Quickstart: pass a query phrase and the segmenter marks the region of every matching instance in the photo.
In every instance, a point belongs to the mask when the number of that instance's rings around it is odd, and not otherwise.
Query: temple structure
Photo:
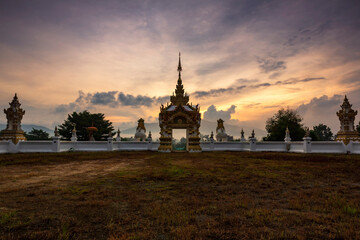
[[[140,118],[138,121],[138,125],[136,129],[135,137],[136,141],[145,141],[146,139],[146,129],[144,123],[144,119]]]
[[[17,94],[15,92],[15,95],[11,103],[9,103],[10,107],[8,109],[4,109],[4,113],[6,114],[7,121],[7,125],[6,129],[1,131],[0,136],[0,140],[11,140],[16,144],[20,141],[25,141],[26,139],[24,135],[24,131],[21,128],[21,121],[25,112],[22,108],[20,108],[21,105],[18,100]]]
[[[161,105],[160,110],[159,116],[160,136],[160,145],[158,150],[164,152],[168,152],[172,151],[172,129],[186,129],[186,136],[187,142],[186,147],[186,151],[192,152],[196,152],[201,151],[200,142],[200,133],[199,131],[201,119],[200,109],[198,105],[194,106],[191,104],[189,104],[189,97],[184,91],[181,76],[182,67],[181,64],[180,54],[179,52],[178,75],[178,79],[176,87],[175,92],[170,98],[170,105],[168,102],[166,106]]]
[[[228,137],[228,135],[226,133],[224,125],[224,121],[222,119],[218,119],[217,121],[216,136],[216,140],[220,142],[224,142],[227,141]]]
[[[339,118],[340,122],[340,130],[337,134],[336,139],[338,141],[342,141],[346,144],[348,144],[351,140],[354,141],[360,141],[359,133],[356,130],[354,126],[355,116],[357,115],[357,111],[352,110],[352,104],[350,104],[346,95],[345,96],[345,97],[340,110],[336,113]]]

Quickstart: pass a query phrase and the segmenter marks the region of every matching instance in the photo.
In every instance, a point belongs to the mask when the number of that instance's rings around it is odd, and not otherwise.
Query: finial
[[[177,70],[179,71],[179,75],[181,71],[182,71],[181,60],[181,55],[179,51],[179,58],[178,69]]]
[[[76,123],[72,123],[70,124],[74,127],[73,128],[72,132],[76,132]]]
[[[59,135],[59,132],[57,126],[55,126],[54,135],[56,137],[60,136]]]

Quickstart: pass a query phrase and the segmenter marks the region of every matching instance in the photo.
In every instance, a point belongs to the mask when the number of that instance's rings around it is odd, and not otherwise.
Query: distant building
[[[350,104],[346,95],[345,96],[345,97],[340,110],[336,113],[339,118],[340,122],[340,131],[338,131],[336,138],[337,141],[342,141],[346,144],[348,144],[351,140],[354,141],[360,141],[360,138],[358,133],[355,129],[354,124],[356,114],[357,116],[357,111],[352,110],[352,104]]]

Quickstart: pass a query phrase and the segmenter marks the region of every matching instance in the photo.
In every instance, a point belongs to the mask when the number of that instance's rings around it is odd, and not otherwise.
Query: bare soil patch
[[[110,172],[122,169],[129,168],[131,164],[127,161],[116,159],[108,159],[104,160],[95,160],[75,162],[47,165],[37,165],[33,166],[25,165],[26,166],[18,165],[11,165],[0,168],[0,193],[8,191],[17,191],[31,187],[50,187],[67,185],[80,180],[94,178],[104,175]]]

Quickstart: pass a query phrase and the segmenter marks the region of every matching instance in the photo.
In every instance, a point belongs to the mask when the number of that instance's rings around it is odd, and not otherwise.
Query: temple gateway
[[[201,119],[200,109],[198,105],[194,106],[191,104],[189,104],[189,97],[184,91],[181,76],[182,67],[181,64],[180,54],[179,52],[178,75],[178,79],[175,91],[171,97],[170,95],[170,105],[168,102],[166,106],[161,105],[160,110],[159,116],[160,136],[160,145],[158,151],[164,152],[168,152],[172,151],[172,129],[186,129],[186,137],[187,141],[186,146],[186,151],[193,152],[197,152],[201,151],[200,142],[200,133],[199,131]]]

